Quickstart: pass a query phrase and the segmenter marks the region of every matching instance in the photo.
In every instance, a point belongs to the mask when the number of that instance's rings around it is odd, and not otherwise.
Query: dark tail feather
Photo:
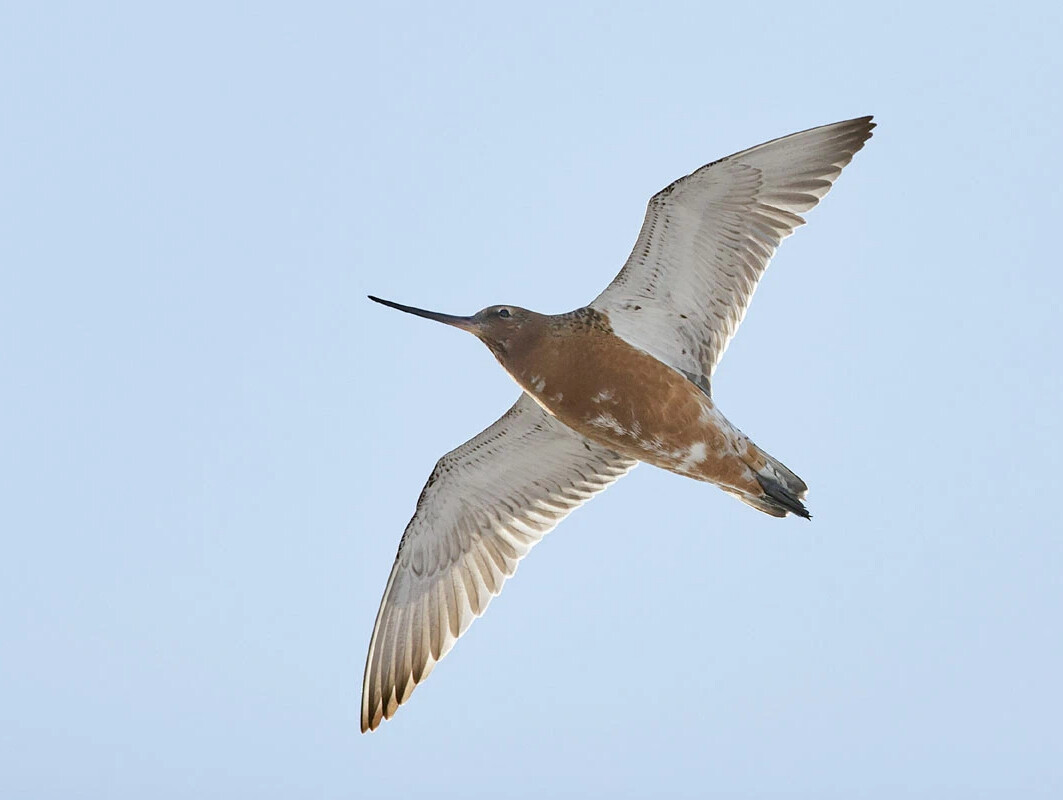
[[[786,511],[807,519],[811,519],[811,515],[798,496],[780,481],[771,476],[758,474],[757,479],[766,496],[757,499],[765,506],[777,509],[783,513],[773,515],[784,516]]]
[[[743,501],[762,512],[778,517],[791,513],[806,519],[812,518],[802,501],[808,489],[807,484],[778,460],[757,448],[757,452],[764,460],[764,465],[758,469],[751,464],[763,493],[759,496],[739,495]]]

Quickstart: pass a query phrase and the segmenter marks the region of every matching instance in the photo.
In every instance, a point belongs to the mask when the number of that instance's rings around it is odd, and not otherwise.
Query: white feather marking
[[[590,420],[590,424],[593,426],[610,430],[620,435],[628,433],[611,414],[600,414]]]
[[[679,471],[684,472],[692,470],[696,465],[705,461],[707,453],[707,445],[703,442],[698,442],[690,446],[685,457],[679,464]]]

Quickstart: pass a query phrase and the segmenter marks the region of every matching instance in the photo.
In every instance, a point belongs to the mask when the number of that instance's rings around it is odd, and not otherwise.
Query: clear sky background
[[[0,788],[3,798],[329,798],[645,796],[756,798],[1055,798],[1063,795],[1063,465],[1061,292],[1063,29],[1057,4],[869,4],[511,5],[279,5],[10,3],[0,13]],[[871,112],[876,135],[773,263],[715,379],[715,399],[735,423],[809,482],[813,523],[762,516],[714,488],[644,466],[572,516],[526,559],[513,582],[394,719],[369,737],[358,734],[360,681],[371,627],[399,538],[435,460],[504,412],[518,390],[473,337],[371,304],[366,293],[460,314],[503,301],[555,313],[587,303],[623,264],[652,193],[705,162],[783,134]]]

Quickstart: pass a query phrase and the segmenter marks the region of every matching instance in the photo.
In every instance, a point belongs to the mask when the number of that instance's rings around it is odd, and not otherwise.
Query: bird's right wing
[[[637,463],[581,436],[542,410],[527,394],[522,394],[513,407],[490,427],[439,460],[419,498],[415,514],[407,526],[382,599],[368,651],[362,695],[361,731],[374,729],[392,715],[498,593],[523,556],[568,513],[622,476]]]

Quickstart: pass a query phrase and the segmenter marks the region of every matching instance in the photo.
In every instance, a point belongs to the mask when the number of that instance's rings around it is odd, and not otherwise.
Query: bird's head
[[[469,332],[478,337],[501,361],[523,342],[535,335],[544,316],[520,307],[509,305],[490,306],[470,316],[459,316],[430,311],[368,296],[375,302],[412,314],[447,324]]]

